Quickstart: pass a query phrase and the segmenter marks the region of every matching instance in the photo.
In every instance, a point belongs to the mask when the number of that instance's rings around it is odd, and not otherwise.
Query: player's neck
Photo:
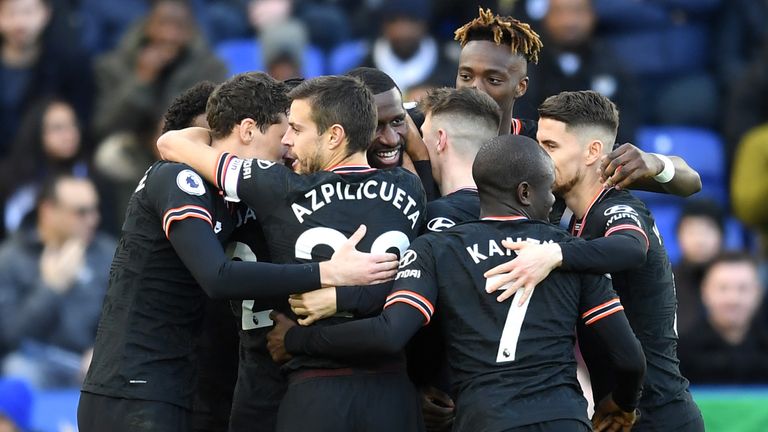
[[[351,155],[346,156],[342,153],[337,154],[330,158],[323,168],[325,170],[329,170],[335,167],[342,166],[357,165],[361,165],[368,166],[368,161],[365,152],[358,152]]]
[[[211,147],[221,152],[227,152],[236,156],[237,157],[241,157],[243,146],[240,141],[236,134],[233,133],[228,136],[223,138],[218,139],[214,138],[211,142]]]
[[[439,184],[441,192],[443,196],[447,195],[461,189],[470,188],[477,188],[472,173],[472,162],[466,163],[460,161],[458,162],[445,164],[440,171],[441,177]]]
[[[573,212],[576,219],[582,219],[588,210],[596,195],[600,193],[604,188],[603,184],[597,174],[592,175],[593,167],[587,167],[586,170],[588,173],[581,181],[572,187],[570,191],[566,193],[564,197],[567,205]]]
[[[523,216],[530,219],[530,215],[524,210],[510,203],[504,203],[494,199],[492,202],[486,203],[481,202],[480,214],[480,218],[493,217]]]
[[[513,116],[514,100],[510,104],[510,105],[508,110],[503,112],[501,118],[499,129],[499,135],[506,135],[512,133],[512,124]]]

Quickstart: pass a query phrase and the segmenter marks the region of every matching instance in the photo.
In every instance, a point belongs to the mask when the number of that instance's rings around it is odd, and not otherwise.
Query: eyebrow
[[[500,74],[508,74],[509,72],[505,70],[497,68],[486,68],[479,71],[483,74],[495,73]],[[459,67],[459,71],[463,71],[474,72],[476,71],[471,67],[466,65],[460,65]]]

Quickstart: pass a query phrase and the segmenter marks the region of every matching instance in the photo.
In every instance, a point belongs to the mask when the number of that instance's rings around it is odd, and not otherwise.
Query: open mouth
[[[398,163],[400,159],[400,155],[403,148],[399,146],[391,149],[385,149],[379,150],[374,152],[374,154],[379,161],[383,164],[388,165],[393,165]]]
[[[282,158],[282,162],[286,167],[290,167],[292,170],[296,171],[297,168],[299,164],[298,161],[297,157],[292,153],[290,151],[286,151]]]

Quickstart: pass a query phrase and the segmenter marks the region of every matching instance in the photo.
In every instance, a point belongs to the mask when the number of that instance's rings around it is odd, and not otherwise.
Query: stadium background
[[[768,133],[762,126],[768,121],[768,2],[760,0],[508,0],[474,2],[463,0],[188,0],[191,14],[161,16],[171,39],[182,46],[182,54],[152,57],[145,26],[160,2],[133,0],[0,0],[0,37],[3,47],[0,147],[0,195],[3,218],[2,236],[9,242],[22,229],[44,177],[62,169],[94,178],[100,190],[101,232],[116,237],[127,197],[154,155],[152,149],[163,113],[174,96],[200,79],[217,81],[246,70],[265,70],[277,78],[342,73],[358,65],[375,65],[393,76],[409,102],[431,87],[454,84],[459,45],[452,40],[453,30],[476,16],[478,4],[531,23],[544,39],[542,61],[529,69],[530,89],[514,106],[517,117],[535,119],[535,108],[546,96],[564,90],[594,89],[616,100],[622,115],[621,142],[630,141],[645,151],[682,156],[702,176],[703,190],[694,197],[723,228],[723,249],[746,251],[763,261],[760,234],[768,230],[765,206]],[[709,431],[763,431],[768,417],[768,383],[757,378],[723,385],[692,385]],[[77,394],[75,390],[5,381],[0,384],[0,411],[13,418],[27,418],[32,431],[73,430]],[[58,97],[77,114],[75,150],[63,157],[45,148],[45,128],[37,108],[50,97]],[[682,267],[686,262],[678,240],[678,220],[689,200],[641,193],[655,215],[672,261]],[[19,72],[5,53],[13,38],[31,38],[29,73]],[[764,306],[753,321],[768,327]],[[50,12],[43,21],[34,21],[39,7]],[[701,308],[699,297],[693,294],[691,308]],[[694,236],[711,235],[705,230]]]

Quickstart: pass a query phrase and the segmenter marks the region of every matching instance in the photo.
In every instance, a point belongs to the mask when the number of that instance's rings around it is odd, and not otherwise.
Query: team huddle
[[[676,300],[671,267],[652,215],[627,187],[687,196],[701,188],[698,175],[679,158],[642,153],[629,144],[614,148],[620,115],[612,101],[592,91],[566,92],[549,97],[539,108],[539,122],[512,119],[513,102],[525,93],[527,63],[536,61],[542,42],[526,23],[480,10],[480,16],[455,32],[462,47],[456,87],[432,90],[410,111],[404,108],[400,89],[384,72],[362,67],[343,75],[279,82],[258,71],[239,75],[205,92],[199,87],[180,96],[175,104],[191,104],[191,98],[207,98],[206,111],[168,126],[157,144],[163,159],[149,168],[132,195],[112,267],[90,368],[83,385],[78,414],[80,431],[590,431],[704,431],[701,416],[677,367]],[[589,371],[595,410],[591,420],[576,372],[579,352]]]

